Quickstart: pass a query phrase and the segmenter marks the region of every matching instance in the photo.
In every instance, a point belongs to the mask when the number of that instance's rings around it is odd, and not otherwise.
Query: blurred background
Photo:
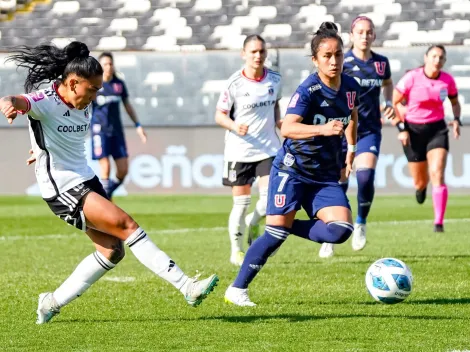
[[[240,51],[245,35],[256,33],[266,38],[269,50],[268,66],[281,72],[283,79],[283,98],[280,105],[283,111],[297,86],[312,70],[309,49],[310,35],[324,21],[334,21],[339,25],[345,45],[349,46],[349,29],[352,19],[362,13],[373,19],[377,33],[374,50],[389,57],[394,83],[407,71],[421,65],[426,48],[431,44],[444,44],[449,55],[445,69],[454,75],[459,89],[463,124],[470,124],[470,0],[339,0],[90,0],[64,1],[0,0],[0,95],[23,92],[23,76],[13,64],[3,62],[10,47],[50,42],[63,47],[72,40],[84,41],[96,55],[103,51],[112,51],[115,57],[115,67],[126,81],[132,103],[150,138],[146,146],[139,143],[130,119],[123,113],[130,156],[130,173],[121,193],[229,193],[221,185],[224,131],[215,125],[214,116],[217,99],[225,80],[242,65]],[[6,120],[0,118],[0,141],[11,147],[1,153],[0,167],[15,174],[14,183],[0,182],[0,193],[15,194],[36,194],[33,172],[23,166],[29,144],[26,119],[18,119],[14,128],[7,126]],[[384,193],[408,193],[412,186],[401,147],[396,138],[396,129],[385,125],[383,146],[377,170],[377,191]],[[446,177],[450,187],[470,192],[470,156],[467,152],[468,127],[464,127],[462,140],[452,142]],[[448,117],[452,116],[449,101],[445,105]]]

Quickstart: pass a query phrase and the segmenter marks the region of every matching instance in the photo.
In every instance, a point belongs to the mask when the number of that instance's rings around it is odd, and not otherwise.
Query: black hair
[[[248,35],[245,39],[243,43],[243,48],[245,48],[247,44],[251,41],[260,41],[264,44],[266,44],[265,40],[259,35],[257,34],[251,34],[253,35]]]
[[[436,45],[431,45],[426,51],[426,55],[428,55],[431,50],[435,48],[441,49],[443,52],[445,56],[446,54],[446,50],[444,46],[443,45],[439,45],[435,44]]]
[[[111,52],[103,52],[99,55],[98,59],[99,61],[104,57],[106,57],[110,58],[113,62],[114,60],[113,56]]]
[[[62,49],[55,46],[45,44],[34,47],[22,46],[16,48],[6,61],[15,61],[18,67],[27,69],[27,76],[24,85],[26,93],[38,88],[42,83],[57,80],[63,81],[72,73],[83,78],[88,79],[95,76],[102,76],[103,72],[102,68],[98,61],[89,55],[90,53],[87,46],[83,42],[74,41]]]
[[[311,50],[311,55],[316,58],[319,48],[319,46],[324,39],[331,39],[329,38],[336,39],[343,47],[343,42],[341,38],[338,33],[338,28],[335,23],[331,22],[323,22],[317,31],[312,39],[310,44]]]

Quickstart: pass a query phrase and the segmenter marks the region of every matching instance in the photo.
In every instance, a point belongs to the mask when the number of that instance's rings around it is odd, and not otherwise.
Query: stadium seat
[[[120,15],[137,14],[143,14],[148,12],[151,8],[151,2],[148,0],[134,0],[130,1],[126,1],[124,2],[124,6],[122,8],[118,9],[117,13]]]
[[[77,1],[58,1],[54,3],[51,12],[59,16],[66,14],[74,14],[78,12],[80,8],[80,3]]]
[[[136,31],[138,27],[138,20],[135,18],[117,18],[112,20],[109,29],[114,32],[118,35],[121,36],[123,31]]]
[[[195,4],[193,8],[196,11],[216,11],[221,9],[222,7],[222,0],[196,0]]]
[[[104,37],[100,38],[97,48],[99,50],[122,50],[126,48],[127,42],[127,41],[125,37],[117,36],[113,36],[111,37]]]
[[[279,38],[286,37],[290,36],[292,32],[292,28],[290,24],[269,24],[264,27],[264,31],[261,34],[262,37],[269,38]]]

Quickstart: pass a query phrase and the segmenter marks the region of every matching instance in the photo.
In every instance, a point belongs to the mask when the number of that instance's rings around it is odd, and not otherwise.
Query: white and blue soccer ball
[[[367,288],[370,294],[376,301],[387,304],[395,304],[404,301],[412,292],[413,279],[411,271],[407,265],[403,261],[393,258],[382,258],[372,264],[367,271],[365,279]]]

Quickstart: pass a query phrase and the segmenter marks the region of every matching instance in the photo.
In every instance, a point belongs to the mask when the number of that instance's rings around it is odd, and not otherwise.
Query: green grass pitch
[[[78,299],[65,308],[50,324],[35,326],[35,314],[38,293],[54,290],[94,248],[87,237],[56,218],[41,199],[26,197],[0,197],[0,352],[49,351],[97,352],[118,351],[432,351],[470,350],[470,202],[468,197],[450,197],[444,234],[432,233],[432,210],[430,198],[423,206],[417,205],[410,191],[410,196],[377,197],[370,216],[368,228],[368,244],[362,252],[354,253],[348,242],[338,247],[334,258],[327,260],[318,259],[318,244],[292,237],[268,263],[250,287],[250,298],[259,305],[254,308],[243,308],[226,305],[223,301],[224,291],[239,271],[229,263],[229,240],[225,229],[231,205],[230,197],[129,197],[116,199],[117,204],[129,212],[150,235],[160,248],[164,250],[189,274],[194,275],[197,269],[205,275],[215,272],[220,276],[219,287],[196,309],[188,306],[179,292],[144,268],[129,251],[122,262]],[[369,265],[378,258],[391,256],[401,259],[409,265],[415,278],[413,292],[405,303],[390,306],[376,303],[369,297],[364,284],[364,275]]]

